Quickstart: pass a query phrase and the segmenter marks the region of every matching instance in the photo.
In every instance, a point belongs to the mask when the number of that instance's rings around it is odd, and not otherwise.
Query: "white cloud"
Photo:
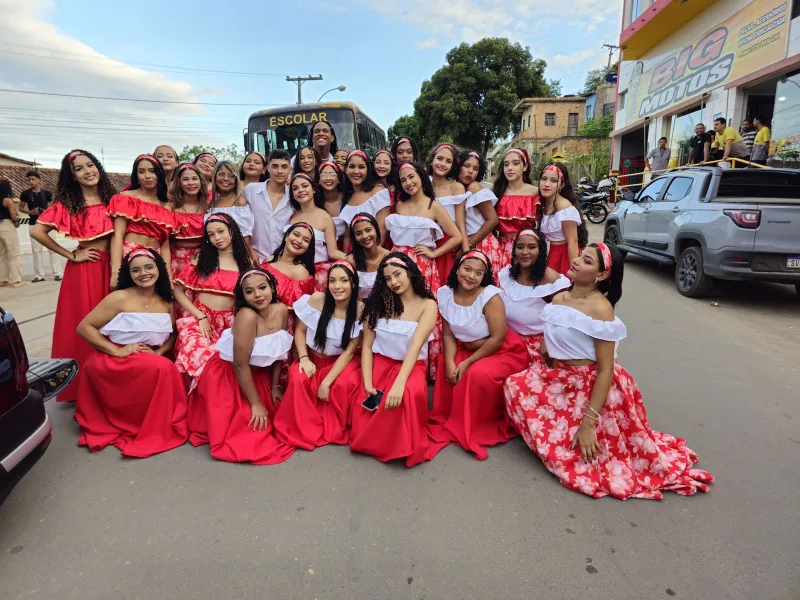
[[[436,48],[440,45],[436,40],[431,38],[427,38],[427,39],[420,41],[415,42],[413,45],[414,48],[419,49],[429,49]]]
[[[141,152],[150,152],[159,143],[169,143],[179,148],[186,144],[198,143],[218,145],[229,139],[221,127],[197,128],[198,123],[191,119],[205,116],[203,106],[121,102],[8,93],[0,93],[0,150],[25,159],[35,159],[46,166],[56,166],[66,152],[75,147],[83,147],[100,155],[103,148],[108,170],[126,171],[134,157]],[[197,92],[191,84],[170,78],[163,74],[138,68],[104,56],[81,42],[63,33],[46,20],[53,7],[51,0],[0,0],[0,39],[10,43],[0,48],[3,67],[0,77],[0,88],[122,98],[142,98],[166,101],[197,102]],[[56,53],[43,51],[36,48],[56,49]]]
[[[588,49],[586,50],[579,50],[566,55],[557,54],[551,58],[549,64],[562,69],[571,69],[577,66],[585,63],[598,55],[597,51],[592,49]]]

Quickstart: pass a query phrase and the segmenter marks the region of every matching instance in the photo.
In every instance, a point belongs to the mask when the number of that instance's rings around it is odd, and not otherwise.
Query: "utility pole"
[[[610,70],[611,61],[612,59],[612,55],[614,50],[618,50],[620,47],[615,45],[607,44],[603,44],[602,47],[605,48],[609,48],[609,54],[607,66],[607,70]]]
[[[314,76],[310,76],[304,77],[300,76],[292,78],[287,76],[285,81],[294,82],[297,84],[298,94],[298,98],[297,105],[302,104],[302,84],[307,81],[318,81],[323,79],[322,75]]]

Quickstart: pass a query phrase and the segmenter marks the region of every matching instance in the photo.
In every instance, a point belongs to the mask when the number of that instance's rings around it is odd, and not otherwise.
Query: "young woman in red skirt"
[[[378,223],[382,241],[387,239],[384,221],[391,211],[391,195],[388,189],[378,182],[378,178],[368,157],[362,150],[354,150],[348,156],[345,168],[345,177],[342,204],[339,216],[348,228],[354,217],[360,213],[367,213],[373,216]],[[347,252],[352,244],[347,230],[343,242],[343,249]]]
[[[488,257],[495,278],[504,265],[502,253],[499,242],[493,233],[499,222],[495,206],[498,200],[493,191],[483,187],[481,182],[486,174],[487,165],[481,154],[473,151],[462,150],[457,157],[458,181],[464,185],[468,194],[464,204],[463,214],[458,213],[457,217],[464,220],[462,224],[456,219],[456,224],[463,232],[461,248],[465,252],[471,249],[481,250]]]
[[[406,254],[392,252],[382,263],[372,294],[366,300],[361,320],[364,325],[360,385],[350,397],[350,449],[384,462],[404,458],[407,468],[431,459],[447,443],[435,443],[430,438],[426,368],[427,350],[438,315],[437,305],[418,267]],[[361,405],[369,397],[379,393],[383,394],[375,411]]]
[[[506,416],[503,394],[503,383],[506,378],[524,369],[528,364],[525,346],[520,336],[507,328],[504,306],[499,289],[491,284],[494,280],[488,257],[480,251],[473,250],[463,254],[457,259],[446,285],[438,290],[437,297],[443,328],[444,354],[439,358],[438,371],[442,375],[435,380],[433,410],[431,414],[431,434],[433,439],[440,442],[454,442],[474,454],[479,461],[488,458],[486,447],[505,442],[518,435]]]
[[[433,184],[420,165],[412,163],[403,163],[398,169],[398,191],[396,212],[387,217],[386,226],[394,243],[393,252],[402,252],[413,260],[422,273],[428,287],[434,295],[440,286],[440,281],[436,261],[439,257],[450,253],[461,245],[461,234],[443,206],[434,200]],[[434,338],[429,348],[429,378],[434,379],[436,372],[436,361],[441,351],[441,324],[437,323],[434,333]],[[443,237],[443,232],[448,236],[447,241],[437,248],[437,241]]]
[[[258,151],[250,151],[245,156],[241,164],[239,171],[239,175],[243,188],[247,187],[250,183],[260,183],[266,181],[267,177],[266,171],[267,167],[267,159],[266,155]]]
[[[199,255],[204,230],[204,217],[208,209],[207,192],[203,175],[196,166],[190,163],[183,163],[178,167],[172,188],[170,208],[174,211],[177,228],[172,232],[170,248],[172,274],[178,274]]]
[[[353,241],[352,252],[347,257],[347,261],[357,269],[359,288],[359,297],[363,299],[367,298],[373,289],[380,264],[390,252],[381,245],[380,231],[377,222],[373,216],[367,213],[359,213],[353,220],[350,226],[350,237]]]
[[[52,358],[71,358],[77,361],[79,368],[77,377],[56,399],[61,402],[76,400],[84,363],[92,348],[76,331],[79,323],[110,292],[110,260],[109,249],[113,225],[106,208],[115,191],[110,179],[95,156],[85,150],[74,150],[66,155],[62,161],[54,203],[41,213],[30,233],[31,237],[53,252],[67,259],[56,308],[51,354]],[[79,242],[76,251],[68,251],[48,235],[53,230]]]
[[[532,184],[530,176],[531,160],[526,151],[518,148],[510,148],[504,155],[501,168],[494,183],[493,192],[498,199],[497,208],[499,241],[502,253],[502,266],[510,265],[511,260],[513,241],[520,230],[538,227],[542,211],[538,188]]]
[[[169,243],[170,236],[179,227],[175,214],[167,205],[167,188],[164,170],[156,158],[151,155],[139,155],[134,162],[131,177],[131,185],[129,189],[112,197],[107,210],[114,223],[114,234],[111,244],[111,278],[112,286],[116,285],[116,279],[123,256],[138,247],[152,248],[159,252],[170,269],[171,257]]]
[[[176,364],[179,370],[190,378],[189,391],[193,390],[206,364],[214,353],[214,345],[224,330],[232,327],[234,315],[234,298],[237,281],[241,273],[252,268],[246,245],[235,220],[223,213],[209,216],[205,225],[203,241],[196,262],[185,267],[175,278],[175,299],[188,315],[177,320]],[[193,302],[186,294],[186,290],[191,290],[195,296]],[[190,422],[192,417],[190,406]]]
[[[286,391],[274,422],[275,436],[287,444],[310,451],[317,447],[329,444],[348,444],[347,426],[349,410],[349,396],[359,384],[359,358],[355,356],[361,341],[361,326],[358,322],[362,307],[358,299],[358,279],[354,268],[345,261],[332,263],[328,275],[328,287],[325,292],[302,296],[293,306],[297,320],[295,328],[295,344],[299,358],[290,366]]]
[[[292,176],[289,185],[289,201],[295,212],[289,220],[289,225],[302,222],[306,223],[312,227],[314,232],[314,257],[315,267],[314,271],[315,291],[323,291],[327,288],[328,270],[332,261],[345,259],[346,254],[337,248],[336,227],[332,218],[327,211],[317,205],[321,198],[316,185],[312,179],[303,173]]]
[[[550,297],[572,285],[570,280],[547,266],[547,245],[541,231],[526,228],[515,237],[511,264],[500,271],[498,279],[502,299],[504,303],[508,328],[521,336],[527,348],[529,365],[540,359],[539,350],[543,338],[544,324],[541,318],[541,313]]]
[[[463,226],[465,222],[464,211],[464,202],[468,195],[463,184],[457,181],[458,169],[456,162],[457,156],[457,149],[452,145],[445,142],[436,146],[429,155],[426,162],[426,171],[432,182],[434,195],[430,196],[435,199],[445,210],[459,231],[462,242],[466,235]],[[447,252],[436,256],[436,263],[439,280],[439,287],[445,285],[454,262],[455,256],[460,252],[461,243]],[[439,248],[449,241],[449,235],[445,235],[436,242]],[[462,223],[460,228],[457,223]]]
[[[167,355],[175,342],[173,298],[166,264],[154,249],[139,248],[126,255],[121,264],[117,289],[101,301],[78,326],[78,332],[94,349],[82,366],[84,374],[80,384],[75,417],[81,429],[79,443],[94,452],[113,444],[124,456],[142,458],[178,447],[187,440],[187,403],[181,375]]]
[[[254,464],[277,464],[291,457],[295,448],[281,443],[274,437],[272,424],[282,392],[278,383],[282,364],[291,348],[292,336],[287,332],[288,309],[278,301],[274,276],[258,268],[243,272],[235,288],[237,310],[232,329],[225,329],[215,345],[217,351],[209,360],[190,399],[192,417],[190,422],[192,445],[209,444],[211,456],[218,460],[230,462],[250,462]],[[199,411],[203,413],[203,419],[194,418]],[[194,429],[199,424],[202,428]]]
[[[539,180],[539,187],[544,209],[544,213],[541,222],[541,230],[549,244],[548,266],[562,274],[566,274],[582,249],[588,242],[588,232],[579,208],[579,200],[571,184],[567,168],[562,163],[552,163],[544,167]]]
[[[713,476],[693,467],[699,461],[683,440],[650,428],[640,391],[633,378],[615,361],[617,344],[626,337],[626,327],[614,313],[614,306],[622,296],[623,257],[616,248],[599,243],[588,246],[573,262],[568,274],[574,287],[555,296],[541,313],[545,324],[542,352],[550,363],[536,363],[527,370],[506,379],[505,392],[508,413],[527,444],[542,460],[545,466],[566,487],[596,498],[611,495],[620,499],[632,498],[661,499],[664,489],[690,496],[697,491],[709,491]]]

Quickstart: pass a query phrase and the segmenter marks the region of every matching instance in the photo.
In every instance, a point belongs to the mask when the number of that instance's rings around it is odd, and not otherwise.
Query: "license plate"
[[[787,269],[800,269],[800,256],[787,256]]]

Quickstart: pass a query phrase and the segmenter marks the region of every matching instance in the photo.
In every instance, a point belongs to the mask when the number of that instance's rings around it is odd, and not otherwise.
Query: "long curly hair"
[[[493,192],[498,199],[502,199],[506,192],[509,183],[505,175],[503,163],[510,153],[518,156],[520,152],[524,157],[524,168],[522,174],[522,182],[529,184],[533,184],[530,175],[532,163],[529,154],[525,149],[519,148],[510,148],[504,155],[501,161],[499,170],[493,185]]]
[[[388,319],[401,316],[404,309],[401,298],[388,287],[383,272],[389,259],[398,259],[404,263],[404,267],[407,271],[412,289],[415,294],[423,298],[434,299],[433,295],[416,263],[403,253],[392,252],[381,261],[372,291],[365,301],[360,322],[368,325],[371,329],[375,328],[379,319]]]
[[[412,152],[414,162],[418,162],[420,158],[418,147],[415,141],[409,137],[405,136],[401,136],[394,141],[391,146],[390,151],[396,162],[397,162],[397,150],[400,143],[408,142],[410,144]]]
[[[198,175],[200,182],[200,186],[197,195],[198,203],[202,208],[203,212],[207,212],[208,206],[208,192],[205,178],[198,168],[192,163],[181,163],[175,171],[175,175],[173,178],[171,189],[171,195],[173,202],[174,209],[182,208],[184,204],[184,193],[180,183],[181,175],[188,170],[192,171]]]
[[[471,158],[473,158],[477,160],[479,164],[478,171],[475,181],[480,183],[484,179],[487,169],[487,164],[483,155],[475,151],[464,149],[459,152],[456,160],[457,170],[457,175],[456,179],[461,183],[468,187],[464,182],[460,180],[461,169],[466,161]]]
[[[143,248],[147,254],[156,264],[158,272],[158,276],[155,286],[155,291],[158,296],[168,304],[174,302],[174,297],[166,264],[162,257],[155,250],[148,248]],[[120,290],[130,288],[136,285],[132,278],[130,271],[131,253],[127,253],[122,259],[118,275],[116,289]],[[138,252],[134,259],[142,255]]]
[[[98,188],[98,193],[103,204],[108,205],[111,198],[117,191],[99,160],[90,152],[80,149],[75,149],[65,155],[62,161],[55,195],[57,201],[64,205],[68,212],[72,215],[76,215],[86,208],[86,201],[81,187],[74,175],[72,168],[72,162],[79,155],[85,155],[96,167],[99,173]]]
[[[421,181],[423,194],[428,197],[431,201],[435,200],[435,190],[431,179],[419,163],[403,163],[401,166],[408,164],[414,168]],[[402,184],[400,184],[400,167],[398,167],[398,173],[397,177],[398,181],[396,188],[396,197],[398,201],[405,202],[411,197],[403,188]]]
[[[571,183],[568,169],[563,163],[557,162],[551,162],[544,166],[539,175],[540,180],[545,170],[549,167],[556,167],[560,172],[562,176],[563,186],[559,194],[570,202],[576,209],[579,213],[581,217],[581,222],[578,226],[577,230],[578,236],[578,246],[583,249],[588,243],[588,231],[580,204],[580,200]]]
[[[547,267],[548,254],[547,245],[544,236],[539,229],[534,229],[537,238],[538,250],[538,255],[536,259],[529,269],[531,278],[535,287],[544,277]],[[516,248],[521,232],[516,235],[512,246],[511,261],[509,269],[509,273],[513,280],[517,281],[522,271],[522,269],[516,257]]]
[[[300,165],[300,153],[306,150],[310,150],[314,157],[314,167],[310,175],[313,179],[315,183],[318,182],[318,169],[321,163],[321,158],[317,150],[312,145],[308,145],[299,149],[296,154],[294,164],[292,171],[292,177],[297,174],[304,173]]]
[[[166,175],[161,164],[157,159],[143,155],[136,158],[133,164],[132,171],[130,179],[131,183],[129,190],[133,191],[141,187],[137,172],[139,164],[145,160],[153,164],[157,180],[156,191],[157,197],[162,204],[168,202],[168,189],[166,179]]]
[[[350,199],[355,192],[355,189],[350,179],[347,175],[347,167],[354,158],[358,158],[366,163],[366,176],[361,185],[363,192],[370,192],[379,182],[371,160],[367,156],[366,160],[363,156],[355,153],[361,151],[354,151],[349,154],[345,166],[344,186],[342,200],[342,206],[347,205]]]
[[[294,173],[291,177],[288,183],[289,193],[289,202],[294,211],[299,211],[301,208],[300,202],[295,199],[292,187],[294,181],[299,178],[307,181],[307,175],[303,173]],[[311,190],[312,202],[316,207],[324,209],[324,193],[320,193],[320,189],[316,181],[312,179],[311,184]],[[320,207],[320,200],[322,201],[322,205]]]
[[[252,261],[240,229],[235,220],[219,212],[208,219],[205,226],[201,245],[195,270],[200,277],[207,278],[220,268],[219,259],[219,250],[211,243],[208,231],[208,222],[222,222],[228,229],[231,236],[231,247],[233,251],[233,257],[240,273],[252,268]]]
[[[355,232],[355,226],[365,218],[370,222],[376,233],[376,244],[381,245],[381,233],[376,219],[370,213],[358,213],[353,219],[349,227],[350,240],[352,240],[352,254],[358,271],[366,272],[367,266],[367,260],[364,248],[356,241]]]
[[[346,274],[351,286],[351,295],[348,303],[344,329],[339,347],[344,350],[350,342],[353,328],[358,318],[359,282],[357,273],[349,265],[333,264],[328,271],[328,278],[334,269],[342,269]],[[316,349],[321,350],[325,348],[328,327],[335,308],[335,300],[327,284],[325,291],[325,297],[315,336],[313,343]]]
[[[246,271],[241,271],[234,291],[235,301],[235,307],[237,311],[241,309],[249,306],[244,296],[243,283],[245,278],[257,273],[266,277],[267,281],[272,293],[272,297],[271,304],[280,303],[277,290],[277,281],[274,275],[258,266],[253,266]]]
[[[453,144],[447,143],[440,143],[431,150],[426,160],[426,171],[429,176],[433,176],[433,162],[437,154],[444,149],[448,150],[452,155],[452,163],[450,171],[446,175],[446,179],[456,180],[458,175],[458,165],[457,161],[458,155],[458,150]]]
[[[485,269],[483,277],[479,285],[484,288],[494,284],[494,276],[492,271],[491,262],[486,254],[479,250],[472,249],[459,254],[455,261],[446,281],[446,285],[452,289],[457,290],[459,286],[458,281],[458,271],[463,261],[467,258],[466,254],[474,255],[476,253],[482,255],[485,260],[484,265]],[[470,258],[476,258],[473,256]]]
[[[302,264],[311,276],[315,273],[315,234],[312,227],[312,239],[308,247],[304,253],[294,258],[293,264]],[[269,263],[276,263],[283,254],[286,246],[286,241],[291,232],[298,228],[311,228],[306,222],[299,222],[290,226],[285,233],[283,239],[273,255]]]

